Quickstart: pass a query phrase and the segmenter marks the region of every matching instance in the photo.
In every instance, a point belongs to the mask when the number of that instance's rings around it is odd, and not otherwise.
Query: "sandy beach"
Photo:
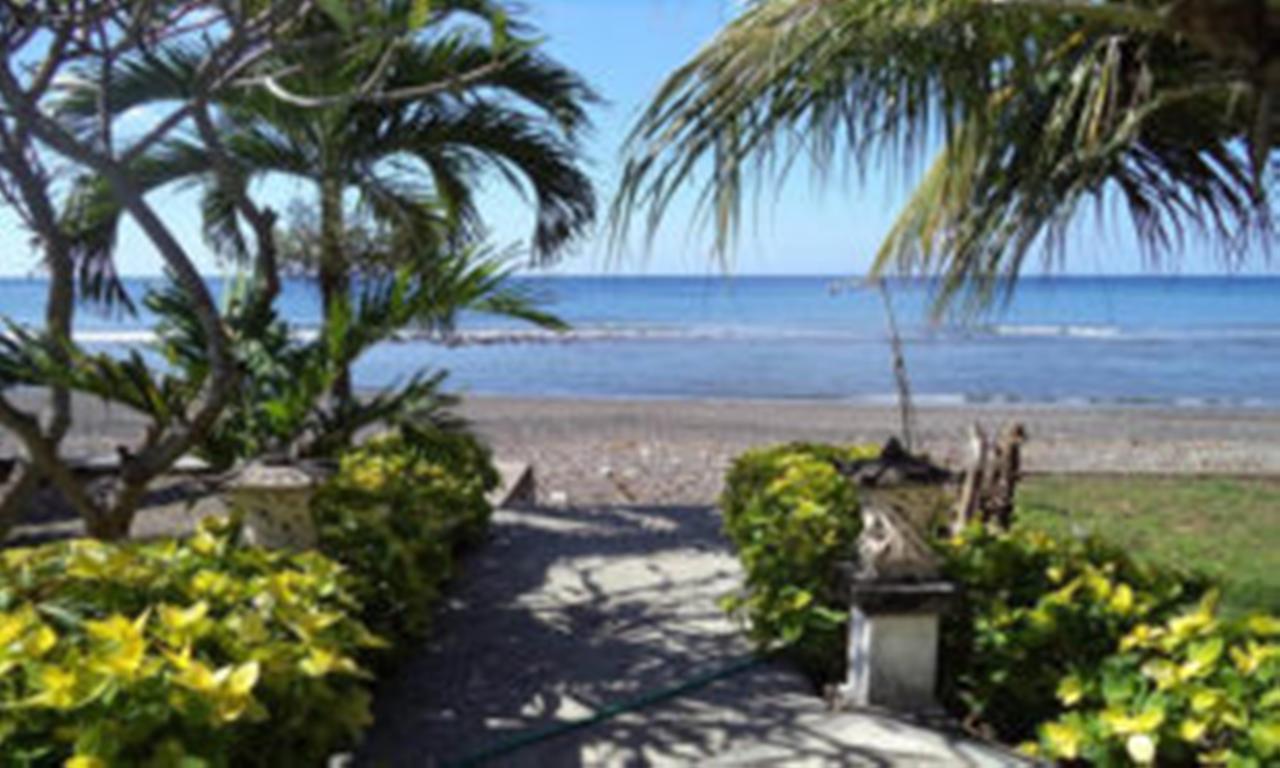
[[[752,446],[795,440],[846,442],[882,442],[897,431],[898,417],[894,407],[807,401],[652,400],[646,401],[500,399],[479,397],[466,400],[462,411],[501,456],[532,462],[538,471],[541,498],[559,503],[706,503],[716,496],[725,467],[733,456]],[[965,461],[969,426],[977,420],[989,428],[1017,420],[1027,427],[1026,467],[1029,472],[1098,472],[1280,475],[1280,411],[1201,409],[1000,407],[921,408],[916,417],[924,450],[946,463]]]
[[[541,499],[552,504],[612,503],[703,504],[716,498],[723,472],[731,458],[749,447],[787,441],[881,442],[897,431],[897,412],[892,406],[853,405],[830,401],[512,399],[471,396],[460,410],[502,458],[531,462],[536,468]],[[966,459],[968,426],[977,421],[991,428],[1016,420],[1024,423],[1030,436],[1025,455],[1028,472],[1098,472],[1280,475],[1280,411],[1215,409],[1008,407],[922,407],[916,417],[924,449],[942,462],[957,463]],[[68,454],[86,456],[111,454],[118,441],[136,439],[143,425],[136,415],[86,399],[77,402],[76,426],[65,447]],[[11,436],[3,435],[0,455],[12,455],[17,447]]]

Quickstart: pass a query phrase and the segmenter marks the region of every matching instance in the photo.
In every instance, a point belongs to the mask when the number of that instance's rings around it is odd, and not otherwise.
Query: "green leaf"
[[[493,14],[492,21],[492,45],[495,55],[499,56],[505,53],[510,41],[507,14],[500,9]]]
[[[431,12],[431,0],[414,0],[409,15],[408,22],[410,29],[418,29],[426,26],[430,18]]]
[[[1253,725],[1250,729],[1250,738],[1254,747],[1262,757],[1267,758],[1280,754],[1280,720],[1264,720]]]
[[[354,26],[353,19],[347,0],[317,0],[318,4],[323,12],[331,18],[339,27],[344,32],[350,32]]]
[[[1224,640],[1220,635],[1208,640],[1194,645],[1189,654],[1189,659],[1198,670],[1207,670],[1215,664],[1222,655],[1224,648]]]

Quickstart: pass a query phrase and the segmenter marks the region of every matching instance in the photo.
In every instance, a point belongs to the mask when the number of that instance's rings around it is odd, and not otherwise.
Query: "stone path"
[[[429,643],[380,686],[375,708],[376,722],[356,763],[363,766],[456,765],[476,756],[489,758],[472,764],[518,766],[744,765],[1018,765],[1003,752],[872,714],[830,714],[800,675],[780,664],[763,663],[597,724],[535,741],[534,737],[624,703],[683,686],[751,658],[750,648],[736,625],[725,618],[715,601],[738,583],[739,571],[719,533],[716,512],[707,508],[538,508],[498,512],[492,541],[471,556]],[[517,741],[533,741],[516,750],[500,752]]]

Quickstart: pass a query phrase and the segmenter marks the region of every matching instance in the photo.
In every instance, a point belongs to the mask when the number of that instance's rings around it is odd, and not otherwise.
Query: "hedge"
[[[841,673],[848,601],[836,577],[835,566],[850,557],[863,524],[856,490],[836,469],[835,462],[875,457],[880,449],[869,446],[839,447],[798,443],[748,452],[736,460],[730,470],[720,504],[724,519],[724,530],[735,547],[746,573],[743,591],[722,601],[726,609],[747,619],[753,639],[763,647],[783,647],[817,678],[831,678]]]
[[[0,749],[6,765],[144,766],[315,765],[350,741],[370,722],[368,686],[356,657],[381,644],[354,615],[357,605],[342,586],[341,567],[317,554],[290,555],[241,546],[234,525],[211,519],[188,541],[114,545],[90,541],[71,541],[3,551],[0,559]]]
[[[1213,583],[1200,575],[1148,564],[1097,538],[1055,538],[1031,528],[1002,532],[975,527],[958,536],[936,541],[948,577],[961,584],[962,600],[944,620],[941,653],[943,702],[971,730],[1022,746],[1029,752],[1065,763],[1263,766],[1280,762],[1280,617],[1260,614],[1232,620],[1218,616]],[[874,455],[872,449],[795,444],[744,453],[731,467],[721,501],[726,530],[745,569],[744,589],[726,600],[727,608],[749,619],[752,635],[763,647],[785,646],[822,679],[842,673],[847,609],[835,565],[851,557],[861,528],[857,493],[836,469],[837,462]]]
[[[453,574],[456,551],[479,541],[488,527],[491,508],[485,496],[499,481],[487,450],[469,434],[448,432],[414,431],[388,433],[351,451],[342,458],[338,472],[318,492],[312,504],[322,552],[346,566],[356,577],[351,588],[363,606],[363,618],[374,631],[398,644],[423,637],[444,582]]]
[[[370,721],[370,667],[386,664],[389,647],[426,632],[428,617],[453,569],[456,550],[480,540],[491,512],[484,495],[498,480],[485,448],[465,434],[408,431],[379,438],[343,456],[338,474],[319,491],[313,507],[322,551],[295,555],[244,546],[236,522],[210,518],[189,539],[109,544],[82,539],[0,551],[0,764],[89,768],[112,766],[315,766],[353,745]]]

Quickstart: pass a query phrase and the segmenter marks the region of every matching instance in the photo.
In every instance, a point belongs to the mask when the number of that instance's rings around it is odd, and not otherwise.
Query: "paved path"
[[[495,748],[716,672],[750,657],[750,648],[737,627],[723,616],[715,601],[738,583],[738,568],[719,535],[717,515],[707,508],[543,508],[498,512],[492,541],[470,558],[429,643],[381,686],[376,704],[376,722],[357,764],[371,766],[447,765],[489,751],[487,765],[532,766],[729,765],[908,765],[931,766],[1016,764],[1004,754],[886,718],[863,714],[830,714],[798,673],[778,664],[762,664],[608,720],[493,756]]]

